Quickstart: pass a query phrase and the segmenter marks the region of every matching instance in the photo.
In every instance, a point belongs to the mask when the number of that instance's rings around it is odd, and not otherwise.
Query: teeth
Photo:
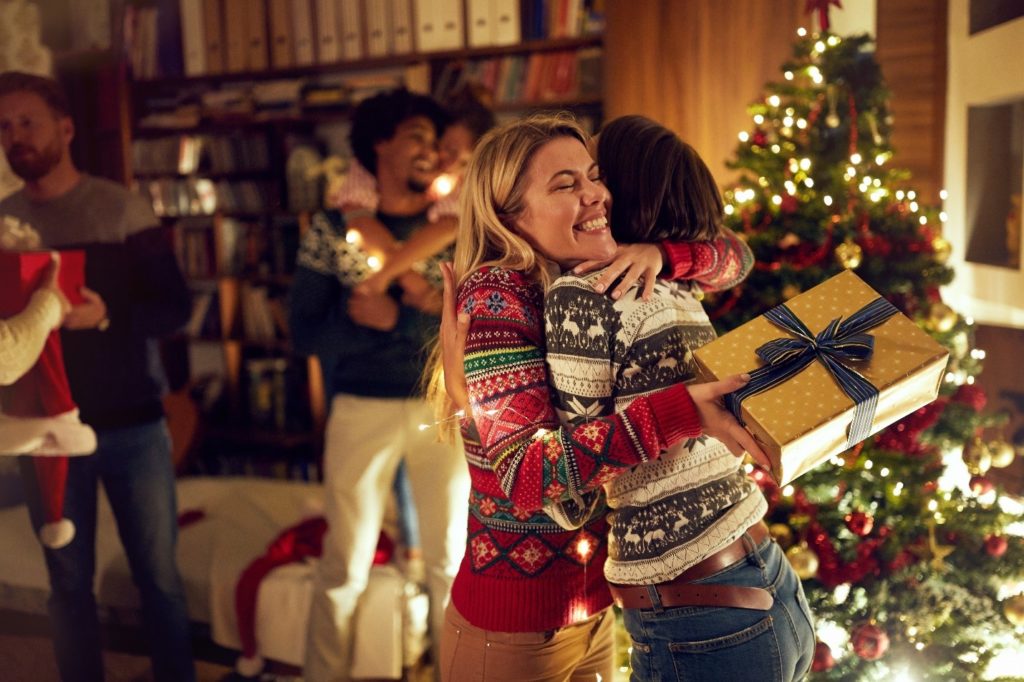
[[[600,229],[607,227],[608,222],[606,217],[600,217],[579,224],[576,228],[582,231],[588,231]]]

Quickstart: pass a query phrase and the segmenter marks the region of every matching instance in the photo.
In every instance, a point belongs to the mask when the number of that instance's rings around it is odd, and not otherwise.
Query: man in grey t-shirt
[[[71,247],[85,250],[87,289],[82,290],[85,302],[72,308],[65,319],[62,341],[69,384],[83,421],[95,429],[99,445],[94,455],[69,461],[63,514],[75,524],[76,536],[65,547],[44,550],[51,583],[49,609],[58,666],[63,680],[103,680],[103,665],[94,583],[97,484],[101,481],[113,510],[135,582],[138,586],[155,680],[185,682],[196,679],[184,592],[176,564],[177,521],[173,466],[161,399],[164,383],[154,340],[182,328],[190,313],[189,294],[171,251],[147,202],[113,182],[80,173],[70,157],[69,146],[75,132],[66,98],[54,80],[17,72],[0,73],[0,144],[14,172],[26,182],[24,188],[0,202],[0,216],[11,215],[35,228],[47,248]],[[30,466],[23,466],[30,513],[37,531],[45,519]]]

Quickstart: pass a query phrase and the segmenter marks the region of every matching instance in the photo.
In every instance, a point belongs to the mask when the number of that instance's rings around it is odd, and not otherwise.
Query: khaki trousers
[[[445,613],[445,622],[441,645],[440,670],[442,682],[612,682],[614,671],[613,615],[609,607],[585,621],[547,632],[529,633],[509,633],[486,631],[471,625],[450,603]]]
[[[382,522],[398,463],[404,458],[418,516],[430,604],[434,661],[439,653],[437,643],[443,627],[443,616],[451,585],[465,550],[470,476],[461,448],[437,442],[437,429],[420,429],[421,424],[432,424],[434,420],[429,404],[419,399],[381,399],[339,394],[333,399],[325,434],[324,468],[325,510],[328,528],[314,582],[314,592],[308,629],[304,678],[310,682],[348,680],[355,634],[350,627],[360,597],[366,588]]]

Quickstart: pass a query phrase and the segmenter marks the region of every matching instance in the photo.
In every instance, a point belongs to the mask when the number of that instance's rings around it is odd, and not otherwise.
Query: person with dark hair
[[[154,340],[182,328],[192,309],[188,290],[165,235],[147,201],[116,183],[79,172],[69,153],[75,130],[66,99],[53,79],[16,72],[0,73],[0,143],[13,171],[25,181],[25,187],[0,202],[0,215],[9,215],[35,228],[46,248],[72,248],[85,250],[87,287],[80,290],[85,302],[73,306],[63,322],[62,339],[68,382],[82,420],[94,428],[99,443],[94,455],[69,460],[63,513],[78,528],[73,540],[63,548],[44,550],[51,583],[49,606],[58,666],[63,680],[102,680],[103,666],[94,582],[97,482],[103,482],[140,595],[155,679],[163,682],[195,679],[184,591],[176,564],[177,516],[171,444],[160,398],[165,386]],[[28,486],[31,520],[38,530],[45,522],[45,511],[34,483]],[[22,469],[27,480],[35,477],[30,461]]]
[[[352,294],[357,275],[346,269],[356,259],[346,238],[350,228],[346,219],[337,209],[316,213],[300,247],[290,306],[292,337],[296,351],[318,355],[324,367],[325,381],[333,395],[325,435],[324,458],[325,515],[329,526],[317,570],[307,638],[305,677],[311,680],[333,680],[349,678],[353,637],[351,625],[360,597],[366,588],[390,490],[399,462],[404,460],[413,491],[422,542],[434,644],[438,641],[449,589],[463,551],[468,477],[457,448],[437,442],[433,433],[420,427],[433,421],[432,411],[417,393],[426,344],[436,331],[441,298],[431,286],[426,295],[393,286],[380,293]],[[437,172],[436,140],[448,119],[433,99],[400,91],[383,93],[364,101],[355,109],[351,143],[363,165],[374,172],[379,201],[372,216],[389,238],[401,242],[426,223],[431,200],[426,191]]]
[[[689,267],[699,249],[687,244],[617,245],[607,226],[610,196],[587,148],[589,137],[569,115],[535,115],[500,127],[483,137],[467,168],[463,215],[453,265],[444,267],[446,299],[439,347],[429,376],[439,415],[453,415],[439,425],[461,428],[472,481],[467,550],[453,587],[445,624],[439,668],[442,680],[467,680],[558,682],[613,678],[611,595],[602,574],[608,526],[599,513],[577,528],[562,528],[547,511],[564,498],[588,502],[584,494],[636,464],[663,459],[685,440],[714,433],[757,450],[752,438],[718,402],[718,397],[745,384],[743,376],[689,387],[678,384],[644,395],[618,413],[597,415],[584,424],[560,425],[554,409],[546,366],[542,303],[545,289],[560,272],[587,262],[615,261],[605,269],[624,276],[611,291],[630,290],[640,275],[650,284],[666,265],[671,273],[717,279],[714,271],[695,272]],[[470,322],[456,348],[450,344],[457,282],[459,311]],[[581,339],[600,336],[601,329],[573,329]],[[586,381],[587,364],[580,362],[580,381]],[[672,256],[686,254],[685,263]]]
[[[763,495],[741,466],[742,447],[727,436],[710,437],[706,434],[674,444],[667,456],[626,470],[604,484],[605,509],[599,490],[589,492],[590,505],[567,501],[552,505],[547,512],[566,527],[575,528],[611,510],[605,577],[632,639],[632,680],[741,679],[751,667],[775,671],[771,679],[798,680],[809,671],[815,644],[813,624],[800,581],[762,519],[768,507]],[[615,301],[592,290],[595,275],[569,275],[556,278],[544,299],[546,355],[559,418],[573,426],[625,410],[635,401],[679,383],[692,384],[696,379],[691,352],[716,336],[700,302],[703,289],[698,283],[658,280],[648,301],[629,291]],[[640,243],[714,241],[747,254],[742,266],[719,281],[718,289],[737,285],[751,269],[750,253],[722,223],[723,203],[712,174],[695,150],[666,128],[643,116],[626,116],[606,124],[597,139],[597,160],[612,196],[611,229],[616,240]]]
[[[469,158],[478,140],[496,124],[493,112],[483,104],[471,88],[467,87],[452,95],[446,106],[450,119],[438,142],[439,174],[432,185],[431,192],[436,200],[428,211],[428,223],[414,233],[403,243],[380,249],[381,266],[356,287],[357,293],[381,293],[395,280],[410,290],[422,286],[422,282],[412,270],[428,268],[430,259],[443,256],[454,241],[458,223],[458,198],[461,192],[461,179]],[[374,244],[382,242],[377,225],[367,224],[371,219],[367,213],[376,207],[377,196],[374,179],[359,166],[355,166],[347,180],[332,199],[340,207],[354,229],[364,230]],[[433,284],[438,288],[441,282],[434,280]]]

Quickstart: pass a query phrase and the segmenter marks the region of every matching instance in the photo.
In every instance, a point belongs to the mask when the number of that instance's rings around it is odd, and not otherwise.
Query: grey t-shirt
[[[64,195],[42,202],[33,202],[22,189],[0,202],[0,216],[10,215],[31,226],[39,233],[44,247],[55,248],[84,243],[123,243],[127,237],[144,229],[158,225],[158,221],[148,201],[141,196],[130,192],[123,186],[106,179],[83,174],[81,181]]]

